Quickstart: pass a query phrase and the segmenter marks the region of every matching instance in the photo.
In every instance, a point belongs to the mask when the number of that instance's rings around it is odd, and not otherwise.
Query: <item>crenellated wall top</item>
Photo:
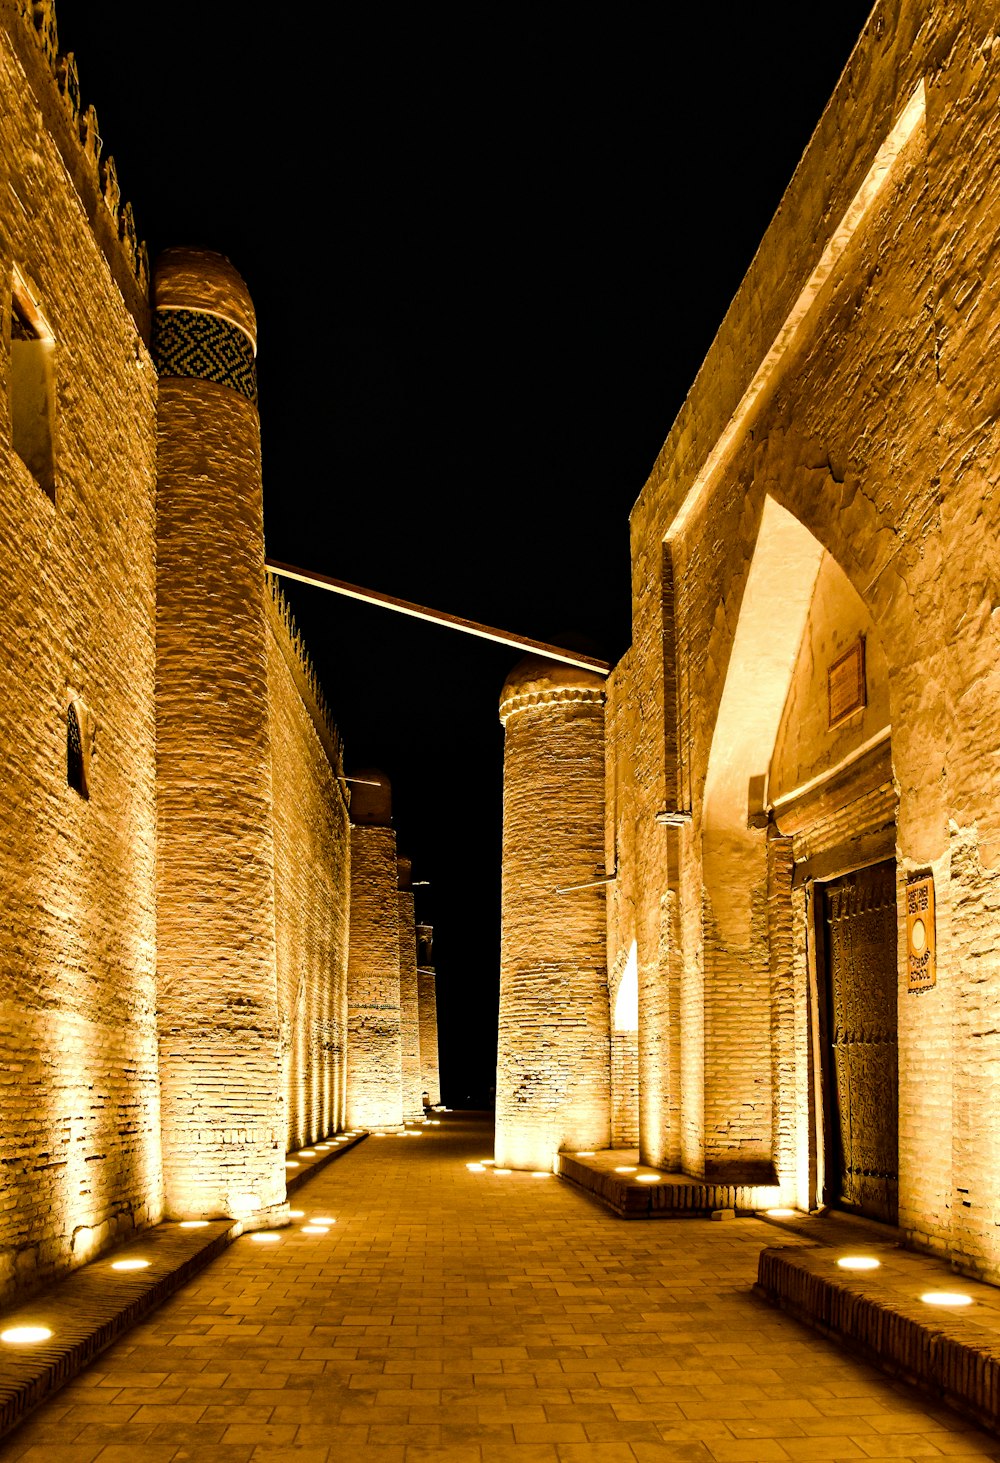
[[[310,715],[346,802],[346,786],[343,775],[343,747],[341,735],[333,719],[303,637],[297,626],[289,605],[275,577],[267,575],[268,593],[265,598],[269,623],[303,703]]]
[[[22,24],[10,26],[11,34],[47,122],[120,289],[145,335],[148,325],[149,263],[145,244],[138,236],[131,204],[122,199],[115,160],[105,153],[94,106],[83,107],[75,56],[59,50],[54,0],[6,0],[3,10],[11,9]]]

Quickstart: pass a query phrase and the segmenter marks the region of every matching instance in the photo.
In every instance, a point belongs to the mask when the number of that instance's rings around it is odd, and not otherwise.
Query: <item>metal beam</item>
[[[273,574],[322,589],[369,604],[377,605],[426,622],[447,627],[518,650],[606,676],[612,668],[608,662],[510,632],[481,624],[462,617],[424,607],[388,594],[366,589],[332,577],[266,558],[265,567]]]

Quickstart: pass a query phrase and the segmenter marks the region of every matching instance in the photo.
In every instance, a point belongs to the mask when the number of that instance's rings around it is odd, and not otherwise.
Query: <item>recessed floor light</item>
[[[614,1172],[621,1174],[632,1174],[637,1172],[637,1168],[634,1166],[622,1166],[614,1168]]]
[[[286,1161],[285,1164],[286,1169],[295,1169],[301,1166],[297,1161],[292,1160],[290,1161]]]
[[[334,1218],[326,1216],[317,1216],[310,1221],[312,1224],[329,1226],[334,1225],[336,1221]]]
[[[881,1262],[874,1257],[861,1255],[851,1255],[838,1258],[837,1263],[840,1268],[863,1271],[879,1268]]]
[[[536,1179],[541,1178],[547,1178],[552,1176],[550,1171],[546,1170],[540,1170],[538,1171],[533,1171],[531,1176]]]
[[[254,1242],[261,1243],[269,1243],[278,1241],[280,1237],[278,1233],[271,1231],[258,1231],[251,1234],[251,1238]]]
[[[52,1334],[51,1330],[42,1326],[15,1326],[0,1332],[0,1341],[13,1345],[35,1344],[50,1338]]]
[[[495,1159],[491,1158],[484,1158],[481,1162],[484,1166],[491,1167],[495,1166]]]
[[[117,1271],[133,1271],[143,1269],[148,1267],[150,1263],[149,1259],[135,1258],[126,1258],[111,1263],[111,1268]]]
[[[581,1158],[596,1156],[595,1152],[591,1150],[584,1151],[579,1151],[574,1155]]]
[[[468,1171],[476,1173],[486,1172],[485,1166],[481,1163],[467,1163],[466,1166]]]
[[[301,1233],[310,1235],[323,1234],[328,1233],[328,1226],[308,1225],[303,1227]]]
[[[210,1221],[204,1220],[189,1220],[187,1221],[181,1221],[179,1227],[184,1228],[195,1228],[206,1227]]]
[[[643,1183],[657,1183],[660,1179],[660,1175],[656,1174],[637,1174],[637,1181]]]
[[[288,1210],[290,1218],[297,1218],[304,1217],[306,1211],[296,1210]]]
[[[793,1217],[797,1214],[797,1210],[789,1208],[771,1208],[764,1211],[768,1217],[784,1218]]]
[[[299,1150],[300,1157],[311,1158],[316,1157],[316,1150],[310,1149]]]
[[[497,1175],[508,1175],[512,1173],[512,1169],[497,1167],[494,1166],[493,1173]]]
[[[924,1303],[943,1306],[960,1307],[972,1304],[972,1297],[964,1293],[940,1291],[923,1293],[920,1298]]]

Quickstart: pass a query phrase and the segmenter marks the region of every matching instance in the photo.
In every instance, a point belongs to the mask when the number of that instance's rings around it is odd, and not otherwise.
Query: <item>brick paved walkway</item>
[[[491,1152],[488,1126],[455,1115],[420,1138],[373,1138],[313,1179],[294,1199],[307,1216],[270,1245],[242,1237],[183,1291],[101,1357],[0,1447],[0,1459],[40,1463],[241,1463],[280,1460],[398,1463],[681,1463],[692,1460],[1000,1458],[999,1442],[890,1382],[749,1295],[760,1247],[775,1242],[775,1230],[755,1220],[628,1222],[616,1219],[556,1179],[469,1173],[464,1162]],[[307,1217],[335,1217],[328,1234],[302,1234]]]

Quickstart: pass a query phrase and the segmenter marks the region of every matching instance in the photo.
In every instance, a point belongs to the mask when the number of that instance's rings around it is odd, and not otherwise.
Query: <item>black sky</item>
[[[84,102],[92,101],[149,250],[190,242],[226,252],[246,278],[257,307],[267,546],[271,556],[543,639],[576,632],[613,660],[629,643],[628,513],[867,17],[868,3],[578,7],[365,8],[288,6],[259,11],[235,0],[179,0],[143,11],[106,0],[58,0],[61,48],[77,52]],[[502,736],[495,709],[512,653],[297,586],[288,592],[355,766],[380,764],[393,779],[399,844],[432,887],[418,891],[418,916],[435,923],[445,1102],[480,1101],[494,1079],[498,966]]]

